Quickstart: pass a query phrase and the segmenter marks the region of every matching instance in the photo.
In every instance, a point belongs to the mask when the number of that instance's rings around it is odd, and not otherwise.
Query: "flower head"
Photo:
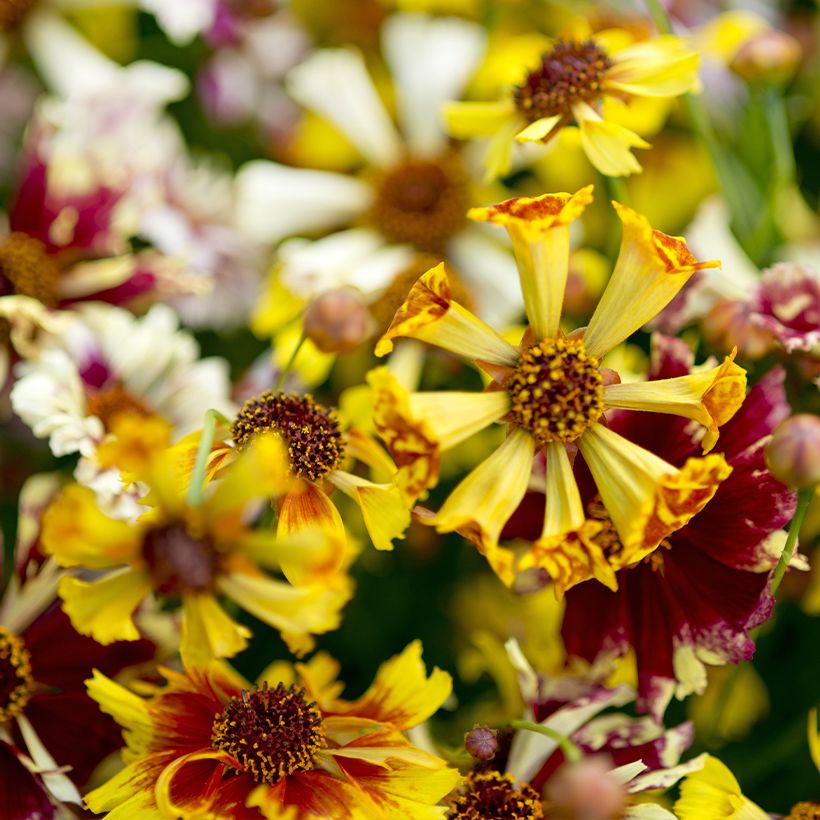
[[[314,820],[325,817],[440,817],[434,806],[457,782],[458,774],[437,757],[416,747],[402,734],[434,714],[451,690],[450,676],[436,668],[428,677],[421,660],[421,645],[417,641],[381,666],[371,687],[358,701],[339,700],[338,664],[323,654],[252,687],[226,666],[215,666],[202,670],[187,669],[183,674],[165,670],[167,685],[152,689],[144,699],[97,673],[88,683],[91,696],[123,726],[129,749],[125,771],[85,797],[94,812],[128,809],[189,818],[210,812],[220,816]]]
[[[417,497],[437,481],[441,453],[495,421],[506,421],[510,433],[500,448],[461,482],[438,512],[425,520],[442,532],[457,530],[474,541],[504,582],[511,583],[524,571],[545,571],[560,592],[593,576],[614,589],[615,570],[643,559],[705,506],[730,470],[719,454],[691,459],[678,468],[627,441],[603,423],[605,408],[624,407],[678,415],[704,425],[703,450],[713,449],[719,429],[736,411],[745,396],[745,372],[730,359],[712,370],[651,384],[622,384],[600,365],[603,356],[663,308],[696,270],[717,264],[697,261],[682,240],[653,230],[640,214],[616,204],[625,232],[613,275],[587,327],[564,337],[559,326],[569,258],[569,226],[591,199],[591,187],[577,192],[514,200],[471,211],[471,217],[505,225],[513,241],[530,329],[516,348],[455,300],[442,264],[420,277],[375,349],[379,356],[391,351],[395,337],[407,336],[431,343],[473,361],[493,379],[485,393],[407,393],[387,369],[375,370],[369,378],[376,394],[374,422],[400,466],[398,480],[409,495]],[[498,546],[504,528],[527,490],[536,450],[546,455],[546,509],[541,536],[523,553],[517,554]],[[613,557],[596,540],[603,526],[584,513],[566,445],[574,446],[591,472],[625,551]]]

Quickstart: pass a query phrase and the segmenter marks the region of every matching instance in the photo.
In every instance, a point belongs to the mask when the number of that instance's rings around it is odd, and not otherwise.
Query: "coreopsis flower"
[[[312,396],[266,391],[247,400],[235,418],[231,428],[231,443],[218,444],[212,456],[216,464],[229,460],[249,446],[260,434],[271,433],[285,443],[293,480],[288,491],[274,502],[278,515],[278,531],[281,536],[297,534],[306,527],[320,527],[332,533],[333,538],[343,543],[347,537],[342,517],[331,499],[332,490],[337,489],[357,503],[369,536],[377,549],[390,551],[394,539],[401,538],[410,522],[409,506],[400,490],[392,481],[395,468],[387,454],[373,439],[355,428],[343,430],[335,411],[315,401]],[[389,480],[380,484],[341,468],[353,458],[380,473]]]
[[[639,135],[624,126],[606,119],[604,101],[608,98],[629,100],[635,97],[672,98],[693,90],[697,84],[698,54],[687,47],[680,37],[666,35],[635,42],[625,31],[598,32],[588,39],[557,40],[551,49],[541,55],[538,66],[521,66],[521,83],[506,91],[499,101],[455,102],[445,105],[444,114],[450,134],[461,139],[491,137],[485,160],[488,176],[492,178],[506,174],[511,168],[513,141],[543,143],[555,136],[561,128],[574,124],[579,128],[582,146],[591,163],[602,173],[611,176],[624,176],[639,172],[642,168],[630,149],[651,147]]]
[[[0,815],[11,820],[27,820],[32,817],[57,817],[60,802],[81,803],[79,792],[101,760],[122,745],[116,725],[108,716],[101,715],[85,691],[84,679],[96,668],[114,677],[127,668],[152,661],[156,647],[144,637],[129,643],[118,642],[105,647],[77,633],[56,603],[56,589],[61,574],[52,561],[42,563],[38,558],[36,543],[42,509],[55,484],[49,476],[33,476],[24,486],[20,495],[20,517],[15,566],[9,574],[10,581],[0,600]]]
[[[314,635],[338,627],[340,610],[350,597],[352,587],[345,573],[348,553],[323,532],[306,533],[302,539],[279,540],[270,530],[252,528],[250,521],[262,502],[287,490],[289,475],[280,443],[262,436],[215,481],[209,482],[203,503],[195,503],[186,493],[183,468],[174,449],[150,457],[137,475],[151,491],[143,501],[148,508],[136,522],[113,519],[101,512],[91,491],[77,483],[66,486],[44,514],[42,546],[61,566],[104,573],[88,581],[81,574],[63,578],[58,589],[65,610],[77,630],[104,644],[139,637],[133,621],[134,610],[150,595],[166,601],[182,601],[180,654],[190,664],[201,665],[216,657],[230,657],[245,648],[251,632],[231,618],[219,602],[223,596],[278,630],[293,651],[309,651]],[[283,578],[270,576],[264,569],[279,570]]]
[[[664,539],[660,548],[646,559],[617,572],[618,589],[614,592],[589,583],[568,591],[562,633],[568,654],[591,660],[634,651],[639,693],[638,707],[659,719],[673,694],[680,698],[694,691],[702,692],[706,684],[705,664],[717,665],[750,659],[755,649],[749,632],[767,618],[773,603],[769,588],[769,572],[776,564],[785,539],[781,529],[794,515],[795,496],[766,470],[764,447],[775,427],[789,413],[783,390],[784,373],[778,367],[753,387],[740,410],[722,429],[717,448],[732,470],[705,509],[687,524]],[[608,415],[609,429],[673,464],[682,465],[699,447],[698,432],[681,419],[623,411]],[[691,370],[693,357],[687,346],[678,340],[656,337],[651,379],[679,378]],[[578,475],[585,509],[606,526],[598,538],[609,554],[620,550],[620,541],[604,512],[588,474]]]
[[[745,395],[745,372],[729,358],[711,370],[655,383],[617,384],[600,359],[664,307],[695,271],[718,263],[697,261],[683,241],[653,230],[644,218],[627,207],[615,204],[624,229],[620,252],[613,274],[586,329],[564,336],[559,329],[569,250],[569,226],[591,200],[591,187],[575,193],[513,199],[496,206],[471,210],[472,218],[505,224],[513,240],[530,328],[517,348],[510,344],[455,299],[442,264],[420,277],[375,349],[378,356],[391,351],[395,337],[407,336],[431,343],[473,361],[493,378],[490,387],[481,394],[461,392],[407,393],[384,367],[369,376],[375,391],[375,424],[399,464],[398,481],[413,498],[437,482],[441,453],[494,422],[507,421],[510,431],[503,444],[460,483],[437,513],[424,519],[441,532],[458,531],[473,540],[502,579],[510,585],[522,571],[545,570],[560,592],[592,576],[615,589],[615,571],[645,557],[705,506],[730,470],[722,455],[709,454],[676,467],[612,431],[603,421],[605,408],[622,407],[679,415],[697,422],[704,430],[702,449],[709,451],[718,439],[718,427],[734,415]],[[546,455],[545,488],[547,503],[541,536],[520,555],[499,546],[501,533],[527,491],[537,451]],[[610,555],[596,541],[602,525],[585,514],[566,447],[571,444],[590,469],[604,505],[626,550]]]
[[[720,760],[710,755],[705,758],[702,768],[688,775],[681,784],[681,794],[674,807],[676,815],[681,820],[754,820],[767,820],[771,816],[742,794],[740,786],[733,774]]]
[[[126,449],[162,447],[200,427],[205,413],[210,408],[231,413],[227,362],[217,357],[200,359],[196,340],[178,327],[178,318],[168,306],[156,305],[138,319],[125,310],[101,304],[79,305],[71,322],[39,346],[34,359],[17,365],[17,381],[10,396],[14,410],[39,438],[48,437],[52,451],[57,457],[79,452],[78,479],[95,490],[102,502],[119,515],[134,515],[140,511],[136,501],[139,494],[122,476]]]
[[[325,290],[348,286],[361,290],[369,301],[397,298],[391,283],[407,286],[407,269],[414,269],[419,253],[449,260],[484,317],[504,323],[519,312],[520,300],[514,289],[502,286],[499,271],[513,273],[513,263],[507,250],[463,217],[475,197],[467,160],[451,146],[440,122],[440,104],[458,96],[483,53],[485,37],[481,26],[462,20],[399,13],[388,18],[383,25],[382,50],[390,72],[397,103],[398,129],[379,95],[359,53],[349,49],[320,49],[288,74],[287,89],[298,102],[329,121],[352,142],[365,162],[357,176],[288,166],[262,161],[251,162],[238,172],[240,225],[253,237],[273,243],[294,236],[279,247],[276,284],[259,316],[259,326],[274,327],[273,314],[283,310],[281,287],[291,294],[286,319],[298,314],[301,304]]]
[[[442,759],[411,744],[402,733],[431,717],[451,692],[451,676],[437,668],[427,677],[421,658],[421,644],[415,642],[381,666],[371,687],[356,701],[339,700],[338,664],[323,654],[292,670],[277,663],[255,688],[225,666],[184,672],[163,671],[168,685],[154,688],[145,699],[97,673],[89,683],[89,694],[123,726],[128,747],[125,769],[85,798],[92,811],[189,818],[205,816],[310,820],[332,817],[383,820],[399,817],[440,818],[443,810],[434,806],[460,778]]]

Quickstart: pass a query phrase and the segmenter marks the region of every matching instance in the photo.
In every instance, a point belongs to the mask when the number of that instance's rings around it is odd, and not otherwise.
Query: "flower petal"
[[[63,601],[63,609],[70,618],[75,629],[81,634],[90,636],[103,645],[120,640],[139,640],[140,634],[132,620],[133,611],[152,590],[147,576],[130,568],[123,568],[94,581],[85,581],[68,576],[61,579],[58,592]]]
[[[573,194],[562,193],[531,197],[517,197],[493,206],[470,209],[468,215],[471,219],[504,225],[511,238],[518,266],[526,313],[535,335],[535,341],[554,337],[558,331],[569,266],[569,225],[580,216],[592,200],[592,186],[588,186]]]
[[[699,53],[688,48],[684,40],[673,35],[667,35],[634,44],[613,55],[613,64],[607,71],[603,85],[605,89],[639,96],[660,97],[673,97],[696,89],[698,84]]]
[[[590,321],[583,339],[588,353],[599,359],[661,311],[679,291],[695,271],[718,266],[716,261],[698,262],[682,239],[673,237],[652,229],[646,218],[629,208],[618,203],[613,203],[623,224],[623,235],[619,255],[611,278]]]
[[[289,73],[287,79],[288,92],[301,104],[326,118],[342,132],[370,162],[378,166],[388,166],[398,161],[402,151],[400,139],[379,97],[359,51],[338,48],[319,50]]]
[[[445,103],[442,110],[447,130],[450,135],[458,139],[469,139],[475,137],[490,137],[494,135],[511,121],[517,119],[514,105],[509,101],[489,102],[467,102],[461,101]]]
[[[664,538],[684,525],[710,501],[721,482],[732,472],[722,455],[711,454],[701,459],[692,458],[679,470],[648,451],[632,443],[600,424],[594,424],[578,441],[578,446],[592,474],[605,507],[617,530],[624,550],[616,559],[610,558],[618,569],[641,559],[654,550]]]
[[[669,379],[632,383],[609,385],[605,388],[605,406],[672,414],[695,420],[707,428],[702,443],[703,451],[708,452],[714,447],[719,435],[718,428],[732,418],[744,401],[746,385],[746,371],[734,363],[734,353],[719,366],[709,370]]]
[[[183,611],[181,627],[180,654],[186,666],[197,667],[204,667],[216,658],[233,657],[245,648],[251,635],[250,630],[234,621],[220,606],[213,596],[208,594],[194,594],[186,596],[183,600]]]
[[[577,103],[573,108],[573,113],[579,125],[581,134],[581,143],[585,153],[595,168],[605,175],[616,177],[638,173],[642,170],[640,164],[631,152],[631,147],[648,148],[652,146],[632,131],[621,125],[603,119],[587,103]]]
[[[559,114],[549,117],[543,117],[531,123],[516,135],[516,140],[520,142],[538,142],[545,141],[550,135],[563,118],[563,115]]]
[[[438,346],[469,359],[504,365],[514,365],[518,357],[517,350],[474,314],[452,299],[452,292],[443,262],[422,275],[412,288],[404,304],[400,307],[388,329],[376,345],[375,354],[382,357],[393,350],[393,338],[404,336],[418,339]]]

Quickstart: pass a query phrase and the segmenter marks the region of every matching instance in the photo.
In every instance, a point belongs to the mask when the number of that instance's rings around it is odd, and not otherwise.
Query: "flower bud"
[[[766,460],[768,468],[777,479],[794,489],[805,489],[813,487],[820,483],[820,417],[809,414],[800,414],[791,417],[780,424],[776,429],[766,449]]]
[[[363,342],[369,334],[369,315],[366,307],[361,299],[354,291],[342,289],[325,292],[312,301],[304,315],[304,334],[324,353],[339,353],[349,351]]]
[[[547,786],[546,795],[557,810],[556,816],[572,818],[576,820],[614,820],[621,817],[626,806],[627,795],[624,787],[612,773],[611,761],[605,756],[588,756],[577,762],[564,765],[550,780]]]
[[[486,726],[475,725],[473,729],[465,734],[464,739],[464,743],[465,747],[471,756],[479,760],[486,761],[492,759],[498,751],[499,747],[496,731]]]
[[[763,31],[752,37],[743,44],[732,59],[730,66],[735,73],[750,84],[784,85],[793,77],[802,55],[802,51],[799,42],[789,34],[776,30]]]

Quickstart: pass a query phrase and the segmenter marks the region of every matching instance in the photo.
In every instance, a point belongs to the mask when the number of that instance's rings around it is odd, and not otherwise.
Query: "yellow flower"
[[[429,718],[451,693],[451,676],[436,667],[428,677],[422,661],[420,642],[413,642],[399,655],[382,664],[371,687],[355,702],[339,699],[338,663],[321,653],[304,665],[272,664],[254,688],[226,666],[215,664],[204,670],[189,669],[183,674],[163,669],[168,685],[148,689],[147,699],[137,695],[98,672],[88,683],[89,695],[125,729],[127,767],[85,798],[94,812],[112,812],[109,816],[186,818],[259,816],[279,820],[319,820],[330,817],[357,820],[388,820],[399,817],[434,820],[444,814],[435,804],[459,782],[459,774],[438,757],[413,745],[402,733]]]
[[[601,173],[611,176],[624,176],[641,171],[641,167],[630,149],[651,147],[637,133],[608,118],[605,103],[613,99],[628,100],[637,97],[661,99],[676,97],[697,87],[698,54],[687,47],[680,38],[670,35],[634,42],[621,31],[601,32],[590,39],[559,40],[524,77],[523,81],[499,100],[490,102],[454,102],[444,105],[444,115],[450,134],[461,139],[490,137],[485,163],[489,179],[503,175],[511,169],[513,138],[520,142],[547,142],[562,128],[573,123],[579,127],[584,150],[591,162]]]
[[[769,815],[742,794],[739,784],[729,769],[718,759],[707,755],[702,769],[688,774],[680,786],[680,797],[674,806],[675,816],[682,820],[768,820]]]
[[[408,495],[417,497],[437,481],[441,453],[495,421],[507,421],[511,431],[503,444],[456,487],[437,514],[422,520],[443,532],[457,530],[475,542],[503,581],[511,585],[524,570],[546,570],[560,592],[592,576],[615,589],[615,571],[643,559],[705,506],[730,469],[721,455],[692,458],[680,470],[610,430],[603,421],[606,408],[620,407],[679,415],[704,424],[703,451],[713,448],[719,427],[741,406],[745,393],[745,372],[729,358],[718,367],[688,376],[639,384],[617,384],[617,376],[599,366],[602,358],[666,306],[695,271],[718,263],[697,261],[682,240],[654,231],[640,214],[615,203],[625,231],[613,274],[587,327],[564,337],[559,328],[569,257],[569,226],[591,200],[591,186],[576,193],[512,199],[492,207],[471,210],[470,217],[505,225],[512,239],[530,328],[516,348],[454,299],[442,264],[420,277],[375,349],[378,356],[391,352],[394,338],[409,335],[470,359],[494,379],[482,394],[448,392],[408,394],[386,367],[370,373],[369,381],[376,392],[374,422],[399,465],[398,481]],[[548,500],[541,537],[519,557],[498,545],[501,533],[531,483],[534,455],[539,449],[547,457],[543,488]],[[601,520],[586,520],[567,445],[583,456],[624,550],[613,554]]]
[[[261,437],[212,484],[201,506],[187,504],[173,451],[166,451],[139,474],[151,490],[143,502],[150,507],[135,523],[109,518],[98,507],[91,491],[75,483],[65,487],[43,516],[42,544],[61,566],[104,572],[92,581],[72,576],[63,577],[58,591],[75,629],[103,644],[140,637],[132,615],[148,595],[182,602],[181,655],[188,664],[201,666],[215,657],[232,657],[246,646],[251,631],[232,620],[218,601],[224,596],[280,631],[293,652],[305,652],[313,646],[312,635],[338,627],[341,609],[351,595],[351,585],[338,558],[345,546],[318,529],[299,538],[277,539],[272,532],[248,527],[247,514],[258,501],[286,492],[291,482],[281,444],[271,437]],[[262,569],[279,570],[285,578],[275,579]]]

